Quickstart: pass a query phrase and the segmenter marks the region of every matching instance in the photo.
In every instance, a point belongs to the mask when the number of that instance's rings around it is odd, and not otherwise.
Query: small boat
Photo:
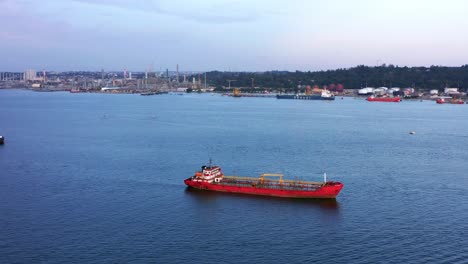
[[[401,98],[399,97],[377,97],[371,96],[367,98],[367,101],[372,102],[400,102],[401,100]]]
[[[3,145],[5,140],[4,136],[0,136],[0,145]]]
[[[232,176],[225,176],[219,166],[210,166],[202,166],[201,171],[197,171],[194,175],[184,180],[184,183],[190,188],[202,190],[255,195],[269,196],[291,198],[335,199],[343,187],[343,183],[332,181],[327,181],[325,173],[323,182],[313,182],[297,180],[284,180],[282,174],[262,174],[259,178]],[[267,179],[267,177],[274,177],[278,179]]]

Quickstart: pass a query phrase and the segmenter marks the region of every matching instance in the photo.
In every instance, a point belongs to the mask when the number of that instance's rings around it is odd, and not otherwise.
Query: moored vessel
[[[322,90],[320,93],[310,94],[312,93],[298,94],[282,94],[276,95],[277,99],[287,99],[306,100],[335,100],[335,95],[330,92],[331,91],[326,90]]]
[[[168,92],[159,91],[155,91],[153,92],[144,92],[139,94],[142,96],[148,96],[155,95],[168,94]]]
[[[447,101],[446,100],[442,98],[438,98],[436,101],[437,104],[465,104],[465,102],[464,101],[460,99],[456,99],[454,98]]]
[[[184,180],[184,183],[191,188],[202,190],[225,192],[278,197],[295,198],[307,198],[334,199],[340,192],[343,187],[343,183],[332,181],[327,181],[324,173],[324,182],[313,182],[297,180],[283,180],[283,174],[263,174],[258,178],[251,177],[225,176],[219,166],[210,166],[202,166],[201,171],[197,171],[194,175]],[[277,179],[269,179],[273,177]]]
[[[367,98],[367,101],[372,102],[400,102],[401,100],[401,98],[399,97],[377,97],[371,96]]]

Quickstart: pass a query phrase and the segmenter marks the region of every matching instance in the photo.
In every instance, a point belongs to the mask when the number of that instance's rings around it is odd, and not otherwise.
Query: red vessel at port
[[[401,98],[399,97],[374,97],[372,96],[367,98],[367,101],[372,102],[400,102],[401,100]]]
[[[436,103],[439,104],[464,104],[464,101],[460,99],[452,99],[448,101],[446,101],[442,98],[440,98],[436,100]]]
[[[186,179],[184,182],[189,187],[202,190],[258,195],[269,196],[295,198],[310,198],[333,199],[337,196],[343,187],[343,183],[331,181],[326,181],[326,175],[324,175],[324,182],[311,182],[295,180],[283,180],[283,174],[262,174],[259,178],[232,176],[225,176],[219,166],[213,166],[203,166],[201,171],[197,171],[192,177]],[[267,177],[274,177],[278,179],[267,179]]]

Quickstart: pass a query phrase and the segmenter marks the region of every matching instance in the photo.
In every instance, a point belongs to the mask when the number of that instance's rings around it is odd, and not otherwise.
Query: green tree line
[[[228,80],[236,80],[231,82],[231,88],[236,87],[245,88],[242,90],[249,90],[252,86],[262,89],[272,89],[297,90],[298,85],[317,85],[321,87],[332,84],[342,84],[345,89],[357,89],[368,86],[373,87],[378,87],[382,86],[391,87],[413,87],[423,90],[436,89],[440,90],[446,87],[457,87],[464,91],[468,85],[468,65],[457,67],[434,66],[426,67],[400,67],[386,64],[374,67],[361,65],[356,67],[341,69],[322,71],[297,71],[293,72],[285,71],[251,72],[228,72],[212,71],[206,73],[209,85],[222,89],[228,87]]]

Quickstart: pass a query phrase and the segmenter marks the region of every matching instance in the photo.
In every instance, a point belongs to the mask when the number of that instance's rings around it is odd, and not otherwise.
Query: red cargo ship
[[[196,172],[194,176],[188,178],[183,182],[189,187],[202,190],[216,191],[234,193],[293,198],[310,198],[333,199],[337,196],[343,187],[343,183],[331,181],[326,181],[326,175],[324,175],[324,182],[311,182],[295,180],[283,180],[283,174],[262,174],[259,178],[230,176],[224,176],[219,166],[213,166],[202,166],[202,170]],[[266,179],[266,177],[275,177],[278,179]]]
[[[367,101],[372,102],[400,102],[401,100],[401,98],[399,97],[374,97],[372,96],[367,98]]]

